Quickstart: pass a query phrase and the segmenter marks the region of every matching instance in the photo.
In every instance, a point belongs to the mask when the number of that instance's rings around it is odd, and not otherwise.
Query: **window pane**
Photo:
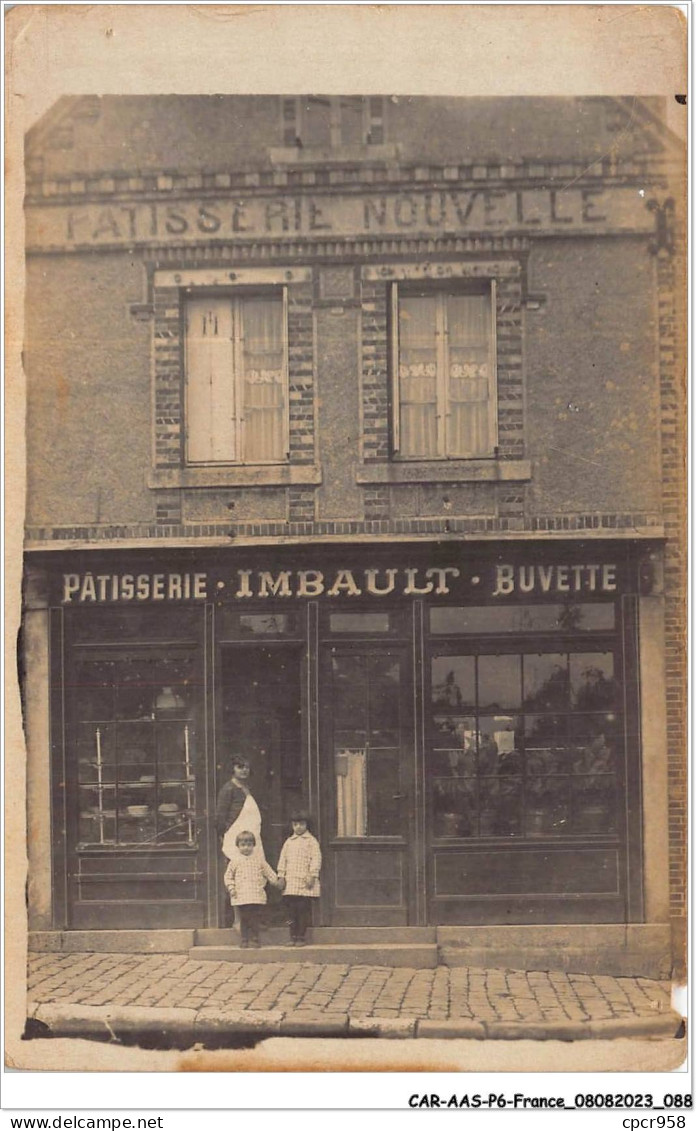
[[[487,455],[492,449],[492,438],[489,431],[489,411],[488,406],[492,378],[490,350],[491,322],[490,295],[446,295],[447,333],[447,370],[448,394],[447,419],[448,425],[447,454],[464,456]]]
[[[614,604],[573,603],[568,605],[521,605],[510,607],[488,606],[456,607],[451,606],[432,608],[430,612],[430,632],[439,635],[462,633],[468,634],[546,631],[560,632],[603,630],[611,630],[614,626]]]
[[[280,297],[268,298],[248,298],[240,302],[243,367],[244,457],[248,462],[284,459],[284,370],[283,303]]]
[[[229,300],[209,298],[190,299],[187,304],[186,353],[186,384],[187,458],[193,462],[235,460],[235,408],[232,337],[232,309]]]
[[[474,658],[469,656],[443,656],[433,658],[431,667],[432,681],[432,703],[439,707],[467,708],[475,709],[475,679]]]
[[[574,832],[592,834],[610,833],[616,831],[616,803],[615,780],[613,773],[600,775],[577,777],[573,779],[572,822]]]
[[[399,370],[401,441],[401,452],[407,456],[433,456],[438,454],[437,437],[437,345],[436,333],[438,300],[437,296],[402,296],[399,303]]]
[[[435,781],[433,798],[434,806],[434,837],[469,837],[477,835],[477,801],[475,781],[456,781],[439,778]]]
[[[76,678],[74,693],[79,704],[79,714],[82,719],[111,720],[114,714],[114,667],[113,663],[103,663],[90,663],[75,666]]]
[[[330,632],[341,634],[341,633],[387,633],[390,629],[390,617],[388,613],[330,613]]]
[[[567,656],[563,654],[547,653],[549,654],[525,654],[524,659],[524,708],[529,711],[558,711],[567,710],[569,706],[568,671]]]
[[[479,717],[479,735],[478,768],[481,775],[495,774],[500,776],[522,773],[522,757],[521,726],[517,716],[493,715]]]
[[[479,709],[483,710],[504,707],[519,707],[521,697],[521,670],[520,657],[515,655],[501,655],[497,656],[480,656],[478,660],[479,702]]]
[[[571,753],[568,747],[568,716],[548,714],[543,715],[527,714],[525,718],[525,755],[527,772],[531,774],[550,774],[569,771],[572,762]]]
[[[370,718],[369,739],[371,746],[386,746],[397,745],[399,741],[400,703],[400,666],[399,661],[386,656],[370,656],[368,669],[369,675],[369,714]]]
[[[481,807],[480,824],[480,836],[500,836],[519,835],[522,831],[522,803],[523,793],[521,777],[509,777],[501,779],[491,778],[480,778],[480,803]]]
[[[434,730],[433,771],[437,776],[471,777],[476,776],[477,760],[477,742],[476,721],[474,717],[450,716],[436,716],[434,720]]]
[[[239,627],[240,635],[266,635],[273,636],[290,634],[295,631],[295,619],[292,615],[284,614],[274,614],[270,615],[258,614],[240,614],[239,619]]]
[[[403,799],[400,790],[399,748],[375,748],[371,747],[369,751],[367,779],[368,819],[368,830],[370,835],[395,835],[401,832]]]
[[[330,98],[310,97],[305,100],[303,107],[303,124],[302,139],[305,145],[329,147],[331,143],[331,111]]]
[[[365,733],[367,732],[367,715],[368,703],[366,658],[360,655],[344,655],[332,657],[333,677],[333,703],[335,726],[342,729],[358,729]]]
[[[74,708],[79,797],[79,835],[82,843],[94,844],[157,844],[175,839],[193,845],[195,838],[195,733],[192,719],[194,672],[192,656],[172,655],[165,658],[137,654],[110,663],[113,689],[109,721],[88,719],[94,701],[76,692]],[[81,673],[89,679],[89,668],[97,680],[105,678],[104,664],[84,664]]]
[[[343,145],[361,145],[364,139],[363,132],[363,97],[343,97],[340,101],[341,129],[341,141]]]
[[[528,836],[559,835],[570,831],[570,779],[564,776],[552,776],[540,777],[528,776],[526,783],[526,832]]]
[[[616,689],[614,678],[613,653],[577,653],[570,656],[570,675],[572,702],[575,709],[587,711],[607,709],[614,706],[616,699]]]
[[[577,774],[599,774],[613,771],[615,767],[615,759],[617,735],[617,719],[613,713],[578,715],[571,718],[571,754],[573,771]]]

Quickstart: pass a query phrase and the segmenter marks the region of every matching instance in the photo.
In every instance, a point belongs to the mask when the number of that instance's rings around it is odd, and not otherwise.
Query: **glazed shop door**
[[[410,854],[413,843],[413,745],[410,677],[406,648],[357,644],[328,647],[324,656],[320,696],[323,725],[322,737],[323,761],[322,831],[326,863],[322,871],[326,918],[333,925],[401,925],[413,920],[412,865]]]

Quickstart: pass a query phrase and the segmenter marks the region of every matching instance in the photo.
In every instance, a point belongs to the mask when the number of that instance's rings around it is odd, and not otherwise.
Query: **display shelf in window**
[[[192,846],[195,842],[195,778],[191,747],[192,733],[190,723],[179,721],[175,753],[180,754],[175,761],[159,762],[154,755],[161,749],[170,749],[165,745],[160,747],[156,733],[153,748],[153,759],[146,761],[119,761],[117,745],[112,748],[113,760],[106,762],[104,756],[103,727],[93,727],[94,758],[81,757],[78,761],[79,840],[84,843],[110,844],[157,843],[180,839]],[[150,725],[156,730],[162,725],[155,718]],[[83,754],[85,748],[83,731],[80,749]]]

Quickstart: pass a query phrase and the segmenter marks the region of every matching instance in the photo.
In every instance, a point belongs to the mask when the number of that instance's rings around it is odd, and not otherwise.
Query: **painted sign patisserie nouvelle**
[[[206,240],[282,239],[302,236],[315,237],[417,233],[532,232],[570,233],[604,231],[652,231],[654,220],[637,188],[621,186],[609,188],[573,188],[485,189],[313,195],[198,198],[135,200],[115,195],[104,201],[28,203],[27,208],[27,243],[30,248],[122,245],[188,242]]]

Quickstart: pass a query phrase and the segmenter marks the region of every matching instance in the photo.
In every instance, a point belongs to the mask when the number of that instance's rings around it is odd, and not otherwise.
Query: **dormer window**
[[[385,99],[381,96],[312,96],[282,98],[282,123],[283,145],[289,147],[320,149],[336,149],[369,145],[382,145],[385,139],[384,114]]]

